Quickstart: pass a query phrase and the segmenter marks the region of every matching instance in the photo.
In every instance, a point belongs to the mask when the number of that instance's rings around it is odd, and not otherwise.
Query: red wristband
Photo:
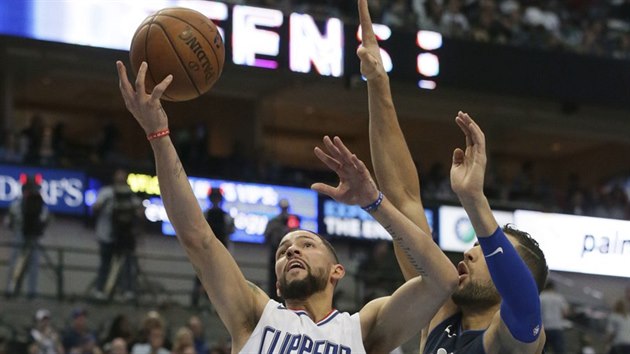
[[[170,134],[170,132],[168,128],[163,130],[157,131],[147,135],[147,138],[149,141],[166,136]]]

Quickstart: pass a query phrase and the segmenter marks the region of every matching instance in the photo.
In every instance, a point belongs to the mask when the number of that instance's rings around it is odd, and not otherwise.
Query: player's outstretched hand
[[[465,151],[457,147],[453,153],[452,167],[450,172],[451,184],[452,189],[458,196],[460,200],[467,199],[471,199],[483,195],[484,176],[487,162],[485,138],[484,134],[480,128],[468,114],[460,111],[455,119],[457,124],[465,135],[466,139],[466,146]]]
[[[373,25],[370,17],[367,0],[358,0],[359,15],[360,19],[362,42],[361,46],[357,50],[357,54],[359,57],[361,62],[360,66],[361,74],[368,80],[374,79],[381,76],[387,76],[384,68],[379,46],[373,29]]]
[[[326,135],[323,139],[323,141],[326,152],[319,147],[315,147],[314,152],[316,156],[338,175],[339,179],[339,184],[335,187],[322,183],[316,183],[311,186],[313,190],[327,195],[340,202],[350,205],[356,205],[365,206],[374,202],[378,197],[379,193],[377,187],[364,163],[344,145],[339,137],[330,138]]]
[[[156,86],[150,94],[146,94],[145,83],[145,79],[148,68],[148,64],[144,61],[139,68],[135,83],[135,87],[132,86],[128,78],[126,68],[121,61],[116,61],[119,78],[119,87],[126,106],[147,134],[163,130],[168,128],[168,119],[161,105],[160,99],[162,95],[172,81],[173,77],[169,75],[161,82]]]

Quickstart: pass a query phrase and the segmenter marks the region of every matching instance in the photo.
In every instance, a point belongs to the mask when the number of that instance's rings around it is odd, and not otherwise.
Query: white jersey
[[[293,353],[316,354],[354,354],[367,353],[363,345],[359,314],[340,313],[336,309],[315,324],[304,310],[291,310],[271,299],[267,304],[259,321],[250,337],[240,352],[242,354],[289,354]]]

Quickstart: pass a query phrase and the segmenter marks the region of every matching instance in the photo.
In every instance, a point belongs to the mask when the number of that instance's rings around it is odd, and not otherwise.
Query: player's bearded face
[[[309,265],[306,266],[307,275],[301,279],[294,279],[290,281],[287,280],[287,274],[283,273],[279,280],[279,287],[281,295],[284,299],[306,299],[311,295],[325,289],[328,280],[324,271],[314,273]]]
[[[483,307],[489,307],[500,303],[501,298],[492,281],[474,281],[470,280],[462,287],[456,290],[451,297],[454,303],[459,306],[471,306],[471,305]]]

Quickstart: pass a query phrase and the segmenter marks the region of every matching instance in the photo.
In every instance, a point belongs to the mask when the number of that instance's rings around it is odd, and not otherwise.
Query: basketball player
[[[341,202],[362,205],[388,230],[394,240],[404,251],[410,265],[418,276],[409,280],[390,296],[377,299],[367,304],[356,314],[339,313],[331,306],[334,288],[345,272],[330,244],[317,234],[304,230],[293,231],[284,236],[276,252],[277,292],[286,301],[284,305],[272,300],[255,285],[246,281],[236,262],[217,238],[205,220],[168,133],[168,121],[159,99],[172,80],[170,75],[154,88],[151,94],[146,94],[144,86],[147,64],[140,65],[134,88],[128,80],[126,70],[122,62],[117,62],[121,92],[127,107],[147,134],[154,154],[161,193],[167,213],[181,244],[185,249],[210,299],[231,336],[233,353],[336,353],[340,354],[363,353],[387,353],[402,344],[426,325],[457,285],[457,271],[429,236],[396,209],[377,189],[364,164],[346,148],[339,138],[324,138],[324,149],[315,148],[315,155],[340,176],[339,185],[335,187],[319,183],[314,184],[312,188]]]
[[[526,233],[510,228],[499,229],[483,191],[483,183],[486,164],[485,137],[477,124],[467,114],[459,112],[455,121],[466,136],[466,150],[455,149],[451,171],[451,186],[465,209],[478,236],[479,244],[464,253],[464,260],[458,264],[459,286],[451,298],[446,301],[421,334],[420,353],[427,354],[467,353],[472,354],[541,353],[545,340],[541,322],[541,314],[538,293],[546,280],[547,270],[544,256],[535,242]],[[388,77],[383,67],[366,0],[358,0],[363,43],[358,52],[361,62],[361,70],[368,83],[370,122],[369,128],[371,151],[376,178],[383,191],[397,208],[426,232],[430,232],[421,201],[418,174],[398,122],[390,90]],[[417,274],[397,248],[397,258],[407,280]]]

